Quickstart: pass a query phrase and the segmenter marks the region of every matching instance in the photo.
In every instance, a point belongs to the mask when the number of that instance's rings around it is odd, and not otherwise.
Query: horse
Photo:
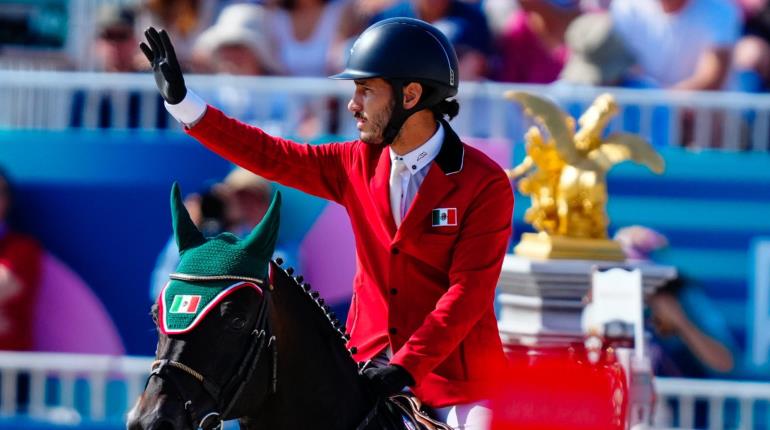
[[[150,312],[158,329],[158,340],[155,358],[144,391],[128,415],[127,429],[132,430],[219,429],[224,420],[238,419],[241,429],[299,429],[341,430],[362,428],[378,400],[370,395],[356,363],[346,345],[345,331],[318,293],[290,268],[283,269],[280,261],[271,261],[279,224],[280,193],[276,193],[262,221],[242,240],[229,233],[206,239],[196,227],[183,204],[178,184],[173,184],[171,197],[173,231],[180,251],[180,264]]]

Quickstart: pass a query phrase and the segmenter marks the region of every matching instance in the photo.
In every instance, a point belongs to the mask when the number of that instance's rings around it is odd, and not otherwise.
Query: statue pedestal
[[[585,260],[614,261],[622,262],[626,259],[619,242],[608,239],[584,239],[561,236],[552,236],[542,233],[524,233],[515,249],[517,255],[535,259],[562,259]]]
[[[675,267],[643,263],[593,260],[540,260],[509,254],[505,258],[498,286],[498,301],[501,306],[498,323],[503,344],[511,354],[526,353],[530,356],[549,350],[568,350],[571,345],[582,344],[588,349],[590,338],[583,332],[582,319],[587,294],[591,291],[594,269],[604,270],[617,267],[641,269],[642,298],[647,297],[678,274]],[[652,364],[642,348],[634,343],[636,335],[623,336],[603,345],[605,351],[612,349],[625,374],[627,390],[626,429],[647,429],[651,423],[655,397],[653,383]],[[638,302],[639,275],[635,275],[635,283],[623,285],[619,290],[634,291]],[[608,287],[612,291],[613,283],[603,287]]]
[[[503,343],[509,345],[566,345],[573,341],[582,342],[584,335],[581,325],[581,318],[585,303],[584,299],[591,288],[591,278],[594,268],[605,269],[616,267],[633,267],[641,270],[645,298],[677,275],[676,268],[648,263],[590,260],[540,260],[509,254],[505,257],[498,285],[498,301],[500,308],[498,323]]]

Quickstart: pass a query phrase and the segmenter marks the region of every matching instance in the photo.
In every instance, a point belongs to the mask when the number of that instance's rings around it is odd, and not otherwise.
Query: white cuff
[[[177,104],[170,104],[165,101],[165,106],[167,110],[173,117],[186,126],[193,126],[202,118],[206,111],[208,105],[196,94],[188,89],[188,90],[183,100]]]

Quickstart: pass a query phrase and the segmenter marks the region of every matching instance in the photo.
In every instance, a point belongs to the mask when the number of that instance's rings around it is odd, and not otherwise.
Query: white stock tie
[[[398,158],[391,167],[391,172],[389,184],[390,186],[390,196],[391,210],[396,226],[400,226],[402,219],[402,214],[403,210],[402,205],[403,199],[403,195],[406,191],[402,185],[402,173],[408,170],[406,165],[402,159]]]

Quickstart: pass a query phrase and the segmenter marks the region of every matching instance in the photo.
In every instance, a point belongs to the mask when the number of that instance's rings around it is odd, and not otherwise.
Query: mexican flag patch
[[[165,287],[158,298],[159,329],[164,334],[184,334],[195,328],[206,316],[211,310],[216,308],[227,296],[243,288],[252,288],[262,295],[262,291],[259,286],[251,282],[226,280],[201,282],[192,282],[172,279]]]
[[[197,295],[175,295],[172,304],[170,308],[170,313],[181,313],[192,314],[197,313],[199,303],[200,303],[201,296]]]
[[[457,208],[438,208],[432,211],[432,227],[445,226],[457,226]]]

